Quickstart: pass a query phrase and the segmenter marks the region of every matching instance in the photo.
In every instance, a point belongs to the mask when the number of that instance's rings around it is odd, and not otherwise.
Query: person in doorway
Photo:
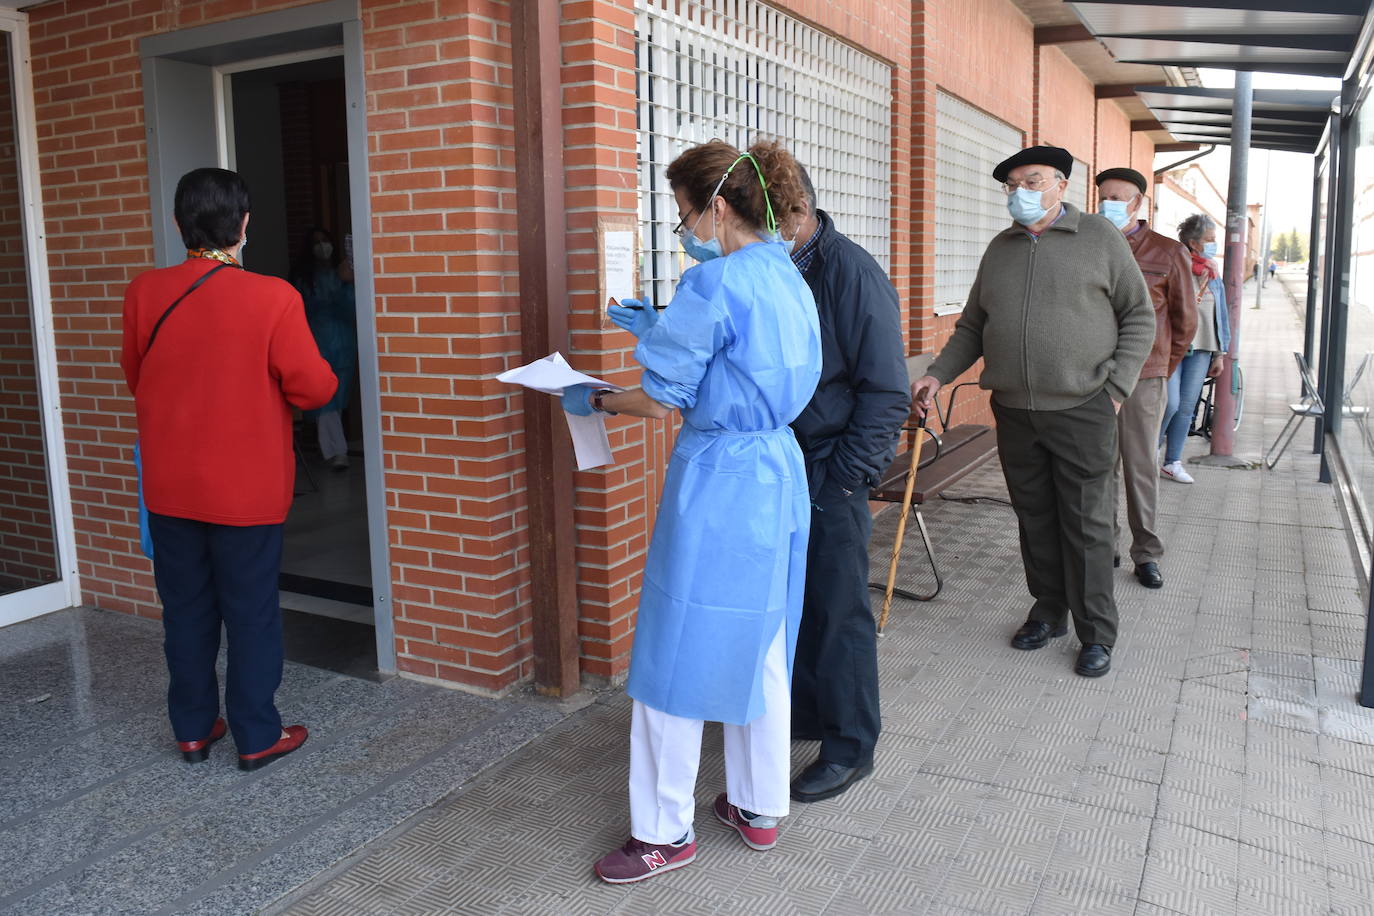
[[[136,408],[156,584],[163,605],[164,645],[169,672],[168,707],[175,739],[186,761],[206,760],[211,745],[225,735],[215,668],[222,625],[229,641],[224,708],[243,770],[256,769],[301,747],[309,734],[303,725],[284,726],[273,699],[284,668],[278,585],[284,524],[293,491],[292,407],[311,409],[326,403],[337,388],[334,374],[315,346],[298,293],[285,281],[247,272],[239,264],[251,208],[248,189],[236,172],[204,167],[183,175],[174,194],[174,218],[187,250],[185,262],[140,274],[129,285],[124,299],[121,365]]]
[[[1131,535],[1130,556],[1137,580],[1147,588],[1162,588],[1164,581],[1159,566],[1165,547],[1155,528],[1158,487],[1158,434],[1167,404],[1167,381],[1191,346],[1197,322],[1188,250],[1176,240],[1150,230],[1143,219],[1137,219],[1148,185],[1145,176],[1132,168],[1111,168],[1096,175],[1100,212],[1123,232],[1146,281],[1154,307],[1156,327],[1154,343],[1134,389],[1117,413],[1119,455],[1116,464],[1116,490],[1125,485],[1127,520]]]
[[[302,296],[309,325],[321,353],[329,363],[338,381],[338,387],[330,401],[318,410],[305,413],[316,422],[319,447],[323,458],[338,472],[349,468],[348,445],[341,414],[350,401],[351,382],[357,367],[357,347],[355,295],[351,265],[343,258],[331,234],[323,228],[313,227],[306,236],[292,270],[292,282]]]
[[[1209,215],[1198,213],[1188,217],[1178,226],[1179,238],[1191,255],[1190,271],[1194,285],[1193,301],[1197,320],[1191,348],[1171,375],[1168,382],[1168,400],[1158,439],[1164,448],[1164,458],[1160,473],[1163,478],[1185,484],[1194,484],[1194,479],[1182,465],[1182,453],[1205,379],[1220,377],[1230,343],[1229,312],[1219,268],[1215,260],[1217,224]]]
[[[684,419],[669,464],[644,574],[627,691],[633,699],[629,789],[631,826],[629,841],[594,864],[595,873],[607,883],[631,883],[687,865],[695,858],[694,793],[704,721],[724,722],[726,789],[715,801],[713,813],[758,851],[776,843],[778,819],[787,815],[790,762],[790,671],[802,606],[810,512],[803,456],[790,426],[812,397],[821,371],[820,333],[814,300],[777,232],[778,222],[790,223],[806,208],[796,160],[777,143],[757,142],[745,154],[717,139],[685,151],[666,170],[681,215],[677,231],[688,254],[702,263],[684,272],[672,302],[660,314],[651,303],[627,300],[610,312],[613,321],[639,338],[634,357],[643,368],[641,388],[619,392],[576,386],[563,391],[563,408],[576,416],[597,412],[661,418],[677,408]]]
[[[1121,232],[1101,216],[1083,213],[1063,200],[1074,158],[1062,147],[1038,146],[1024,149],[1000,163],[991,176],[1004,186],[1014,225],[994,237],[985,251],[964,310],[949,341],[913,389],[916,409],[924,414],[936,392],[983,357],[982,388],[991,389],[999,455],[1017,519],[1026,578],[1034,602],[1028,618],[1011,639],[1013,648],[1034,650],[1067,633],[1065,617],[1071,614],[1082,645],[1074,671],[1084,677],[1107,674],[1118,625],[1112,570],[1113,469],[1117,450],[1116,409],[1132,392],[1156,335],[1148,288]]]
[[[792,425],[806,460],[812,506],[804,609],[798,638],[792,689],[792,738],[821,741],[819,756],[791,784],[791,798],[802,803],[834,797],[871,772],[880,725],[876,628],[870,604],[868,543],[872,525],[867,492],[893,458],[895,440],[908,413],[910,401],[899,300],[890,280],[870,254],[838,231],[829,215],[816,208],[814,187],[803,169],[806,210],[792,229],[792,257],[814,296],[819,313],[823,356],[821,379],[813,399]]]

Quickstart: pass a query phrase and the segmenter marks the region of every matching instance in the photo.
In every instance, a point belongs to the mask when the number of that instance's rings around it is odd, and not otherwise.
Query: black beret
[[[1037,164],[1050,166],[1061,172],[1066,178],[1070,176],[1074,159],[1066,149],[1053,146],[1033,146],[1021,150],[1012,156],[1004,160],[995,167],[992,176],[996,182],[1005,182],[1011,170],[1024,165]]]
[[[1139,172],[1131,168],[1119,167],[1105,170],[1096,175],[1095,185],[1100,187],[1105,180],[1119,180],[1128,182],[1135,185],[1143,195],[1148,189],[1148,183],[1145,177]]]

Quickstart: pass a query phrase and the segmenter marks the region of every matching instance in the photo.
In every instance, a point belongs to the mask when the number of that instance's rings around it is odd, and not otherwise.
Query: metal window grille
[[[953,314],[962,310],[987,242],[1009,224],[1005,193],[990,177],[996,164],[1022,147],[1022,132],[946,93],[938,92],[936,112],[935,314]]]
[[[656,301],[667,302],[687,262],[672,229],[678,221],[677,208],[664,173],[668,164],[687,148],[717,137],[742,150],[760,137],[780,140],[807,169],[817,190],[818,205],[832,215],[841,231],[868,250],[885,269],[889,263],[890,221],[892,72],[888,65],[757,0],[637,0],[637,116],[641,231],[644,251],[643,275]]]

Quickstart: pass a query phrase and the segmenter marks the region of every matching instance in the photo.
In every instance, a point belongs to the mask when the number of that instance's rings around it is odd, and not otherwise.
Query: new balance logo
[[[657,850],[648,854],[643,854],[641,858],[647,867],[652,870],[666,864],[666,860],[661,850]]]

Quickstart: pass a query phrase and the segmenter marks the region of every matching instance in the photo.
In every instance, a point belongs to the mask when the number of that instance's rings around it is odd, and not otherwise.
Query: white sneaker
[[[1160,473],[1162,477],[1184,484],[1194,484],[1194,479],[1183,467],[1181,461],[1176,461],[1164,465],[1161,469]]]

